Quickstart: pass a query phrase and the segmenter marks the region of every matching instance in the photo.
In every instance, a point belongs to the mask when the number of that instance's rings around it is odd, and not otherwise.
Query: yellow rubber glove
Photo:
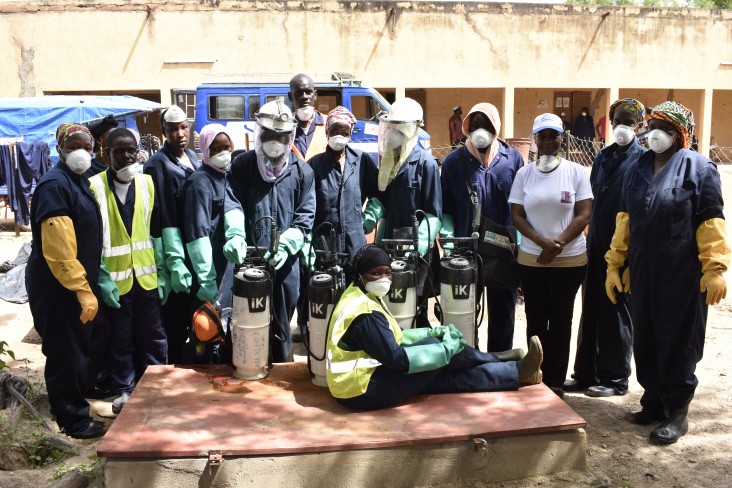
[[[627,294],[631,294],[630,277],[630,272],[628,267],[626,267],[624,271],[622,276],[623,292]]]
[[[75,292],[81,307],[81,323],[87,323],[95,318],[98,308],[98,302],[86,278],[86,271],[77,258],[77,243],[73,223],[69,217],[65,216],[47,218],[41,225],[42,252],[54,277],[67,289]]]
[[[624,291],[623,282],[621,279],[619,271],[627,259],[630,235],[629,228],[629,215],[625,212],[618,212],[616,219],[616,224],[614,233],[611,242],[610,248],[605,255],[605,259],[607,263],[607,275],[605,283],[605,290],[608,297],[613,304],[617,303],[615,288],[619,291]],[[627,286],[629,291],[629,278]]]
[[[725,220],[721,218],[712,218],[701,223],[696,232],[696,239],[703,275],[700,281],[700,292],[707,292],[706,305],[713,305],[718,303],[726,297],[726,283],[722,274],[728,269],[730,260],[730,248],[727,241]]]

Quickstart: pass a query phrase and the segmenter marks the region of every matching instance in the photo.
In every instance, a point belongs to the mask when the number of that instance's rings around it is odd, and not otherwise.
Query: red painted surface
[[[190,457],[207,456],[210,450],[221,450],[224,455],[256,456],[323,452],[429,444],[466,440],[476,437],[504,437],[584,428],[586,422],[544,385],[537,385],[510,392],[420,395],[397,407],[373,412],[352,411],[343,407],[333,400],[326,389],[312,385],[306,363],[276,364],[266,379],[247,381],[234,378],[227,366],[150,366],[123,411],[114,422],[97,449],[100,456],[119,458],[142,457]]]

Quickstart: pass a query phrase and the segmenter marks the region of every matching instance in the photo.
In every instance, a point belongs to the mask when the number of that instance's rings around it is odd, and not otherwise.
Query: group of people
[[[631,98],[614,103],[609,114],[617,142],[599,153],[589,178],[582,167],[560,156],[563,123],[554,113],[537,116],[532,132],[539,160],[526,165],[517,150],[498,138],[502,124],[497,108],[489,103],[476,104],[460,123],[464,141],[440,165],[417,141],[423,108],[411,98],[399,99],[379,121],[378,162],[348,143],[357,119],[340,105],[325,115],[314,109],[317,92],[311,78],[298,74],[290,82],[289,104],[276,100],[264,104],[255,115],[254,149],[234,156],[235,141],[224,126],[212,123],[200,131],[201,164],[189,148],[190,128],[184,112],[174,104],[160,115],[165,144],[142,166],[138,161],[138,142],[130,130],[110,127],[101,138],[79,123],[62,124],[57,133],[59,164],[38,183],[32,206],[33,248],[27,269],[27,285],[32,314],[47,358],[45,373],[51,408],[61,429],[75,438],[102,436],[105,425],[91,419],[86,396],[114,396],[113,411],[120,412],[148,364],[231,361],[225,345],[202,345],[192,332],[192,321],[203,308],[218,310],[231,304],[232,268],[245,262],[249,246],[274,250],[264,255],[274,273],[270,351],[272,363],[292,361],[290,325],[295,310],[306,319],[305,291],[315,252],[323,245],[312,233],[327,221],[336,230],[335,251],[349,255],[349,286],[334,310],[327,345],[327,379],[332,396],[351,408],[383,408],[419,392],[508,390],[542,381],[557,391],[586,389],[596,397],[627,392],[631,343],[635,348],[639,380],[645,389],[641,410],[629,418],[638,424],[664,420],[651,439],[671,443],[685,432],[686,412],[696,385],[694,368],[701,356],[707,305],[723,299],[727,288],[721,275],[729,264],[719,178],[713,163],[685,149],[693,125],[690,112],[672,101],[658,106],[652,114],[649,152],[640,147],[634,138],[642,122],[643,106]],[[455,326],[431,327],[423,305],[415,329],[401,331],[382,299],[391,285],[391,259],[379,245],[382,240],[407,237],[416,241],[418,304],[429,296],[427,255],[439,256],[437,237],[470,237],[474,231],[470,193],[477,195],[483,216],[503,225],[514,225],[522,235],[518,263],[526,305],[528,353],[512,349],[517,291],[485,288],[488,310],[488,353],[470,347]],[[583,314],[573,382],[566,383],[574,297],[584,281]],[[103,167],[90,176],[95,146]],[[375,245],[366,245],[366,235],[376,229]],[[629,275],[633,282],[633,301],[629,295]]]

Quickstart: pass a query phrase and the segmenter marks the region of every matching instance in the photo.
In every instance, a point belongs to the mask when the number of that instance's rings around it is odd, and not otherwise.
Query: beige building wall
[[[732,85],[732,11],[719,10],[495,3],[336,1],[331,0],[294,2],[161,0],[121,2],[114,0],[90,0],[82,3],[65,0],[48,0],[41,2],[0,1],[0,97],[74,91],[159,91],[163,104],[170,101],[170,88],[194,88],[205,75],[231,73],[329,73],[337,70],[356,74],[371,86],[394,87],[398,97],[408,88],[437,89],[507,89],[506,106],[517,118],[504,129],[511,135],[524,136],[545,88],[574,90],[621,89],[628,87],[662,95],[671,88],[702,107],[701,96],[694,102],[694,90],[706,90],[710,101],[712,90],[729,90]],[[426,109],[441,110],[454,102],[437,102],[433,96]],[[433,114],[440,125],[443,114]],[[705,117],[711,121],[711,103]]]

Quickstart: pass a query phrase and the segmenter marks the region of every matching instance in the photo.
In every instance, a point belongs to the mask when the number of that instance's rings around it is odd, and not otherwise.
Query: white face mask
[[[583,111],[582,114],[583,118],[585,115],[586,117],[588,113]]]
[[[286,148],[284,143],[274,140],[273,140],[262,143],[262,149],[265,154],[271,158],[277,158],[283,155]]]
[[[559,164],[561,160],[558,156],[552,155],[542,155],[537,162],[537,167],[541,172],[546,173],[551,171],[555,169]]]
[[[494,135],[485,129],[477,129],[470,134],[470,138],[472,143],[475,147],[479,149],[483,149],[489,146],[493,141]]]
[[[120,169],[116,171],[116,178],[124,182],[131,182],[135,175],[139,173],[140,166],[139,163],[134,163]]]
[[[299,120],[304,121],[308,121],[313,118],[314,112],[314,107],[312,106],[307,106],[297,109],[296,112],[297,116]]]
[[[232,156],[230,151],[223,151],[215,155],[209,157],[209,161],[210,165],[216,168],[224,170],[228,168],[231,162],[231,156]]]
[[[618,125],[613,129],[613,133],[616,141],[618,145],[623,146],[627,146],[632,141],[635,136],[634,130],[630,127],[625,125]]]
[[[386,295],[389,291],[392,283],[390,279],[386,278],[382,278],[375,281],[367,282],[364,285],[367,292],[371,293],[375,296],[380,298]]]
[[[405,137],[398,129],[390,129],[386,135],[386,144],[393,149],[396,149],[400,147],[404,141]]]
[[[656,153],[662,153],[669,149],[673,143],[674,137],[670,135],[664,131],[658,129],[654,129],[649,132],[647,136],[647,142],[651,150],[652,150]]]
[[[329,147],[335,151],[340,151],[344,149],[350,138],[344,136],[337,135],[331,136],[328,140]]]
[[[84,149],[78,149],[65,154],[65,161],[67,166],[76,174],[83,174],[86,170],[90,168],[92,156]]]

